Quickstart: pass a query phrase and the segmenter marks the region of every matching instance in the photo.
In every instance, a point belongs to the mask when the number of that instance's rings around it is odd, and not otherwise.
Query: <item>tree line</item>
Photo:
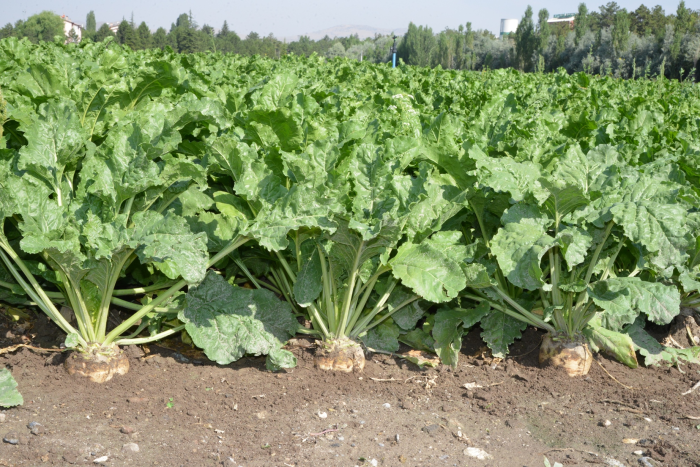
[[[569,23],[548,23],[549,13],[546,9],[540,9],[535,20],[533,8],[528,6],[514,34],[499,39],[487,30],[473,31],[470,22],[455,29],[446,29],[435,34],[430,27],[411,24],[399,47],[398,56],[408,64],[456,69],[479,70],[512,67],[528,72],[547,72],[563,67],[570,73],[581,71],[624,78],[664,75],[669,78],[693,78],[700,82],[700,10],[692,11],[681,0],[674,14],[666,14],[663,8],[657,5],[651,9],[643,5],[633,11],[628,11],[613,1],[599,7],[599,11],[589,11],[585,3],[580,3],[572,28]]]
[[[119,24],[116,33],[111,30],[109,24],[103,23],[98,29],[94,12],[90,11],[86,18],[83,38],[98,42],[110,37],[119,44],[125,45],[134,50],[169,47],[179,53],[211,52],[234,53],[245,55],[260,55],[275,58],[291,53],[308,56],[314,53],[331,58],[342,57],[380,62],[388,60],[389,49],[393,40],[388,36],[377,35],[373,38],[362,40],[356,35],[332,38],[327,36],[316,41],[302,35],[297,41],[287,42],[276,38],[271,34],[263,36],[253,31],[243,38],[229,28],[226,20],[218,31],[208,24],[198,25],[190,12],[179,15],[168,31],[160,26],[154,33],[144,21],[137,25],[132,16],[130,20],[123,19]],[[63,22],[59,15],[46,11],[30,17],[25,21],[19,20],[14,25],[9,23],[0,30],[0,39],[8,37],[25,37],[33,42],[54,40],[56,36],[63,38]]]
[[[549,11],[540,9],[535,20],[533,8],[528,6],[514,34],[500,38],[485,30],[474,30],[470,22],[455,29],[448,28],[435,34],[430,27],[410,23],[406,34],[399,39],[397,56],[406,64],[451,69],[478,70],[512,67],[528,72],[547,72],[563,67],[570,73],[579,71],[625,78],[663,75],[669,78],[693,78],[700,82],[700,12],[689,9],[682,0],[674,13],[668,14],[658,5],[650,9],[644,5],[630,12],[613,1],[599,7],[599,11],[589,11],[585,3],[580,4],[572,27],[567,23],[548,23]],[[199,26],[190,12],[179,15],[168,31],[160,26],[154,33],[144,21],[137,25],[132,16],[130,20],[122,19],[115,34],[105,22],[98,29],[95,14],[91,11],[87,15],[82,38],[101,42],[108,38],[133,49],[166,48],[182,53],[210,51],[277,58],[286,54],[309,55],[314,54],[331,58],[339,57],[376,62],[388,62],[393,38],[387,35],[361,40],[357,35],[313,40],[306,36],[290,42],[252,32],[243,38],[230,29],[226,20],[218,31],[208,24]],[[59,16],[46,11],[0,28],[0,37],[25,37],[33,42],[54,40],[55,36],[63,36],[63,22]]]

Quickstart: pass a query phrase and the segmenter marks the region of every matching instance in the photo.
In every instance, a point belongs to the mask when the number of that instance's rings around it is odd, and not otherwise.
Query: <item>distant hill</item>
[[[406,28],[386,29],[360,25],[339,25],[322,30],[295,36],[285,37],[287,41],[297,41],[301,35],[305,35],[314,40],[319,40],[326,36],[331,38],[338,37],[347,37],[356,33],[360,39],[373,38],[377,34],[386,35],[393,32],[397,35],[403,35],[407,30]]]

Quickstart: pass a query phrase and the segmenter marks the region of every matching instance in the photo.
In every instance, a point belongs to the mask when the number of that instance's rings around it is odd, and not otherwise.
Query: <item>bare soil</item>
[[[107,457],[103,464],[117,466],[469,466],[542,467],[544,455],[567,466],[612,465],[638,466],[640,456],[650,457],[649,466],[700,466],[700,389],[683,396],[700,378],[700,367],[630,369],[598,354],[586,378],[571,378],[553,368],[539,369],[537,362],[541,333],[531,328],[512,346],[510,359],[493,361],[481,345],[478,328],[466,336],[458,368],[421,369],[406,361],[378,354],[369,357],[363,373],[329,373],[313,368],[313,349],[295,347],[299,367],[282,373],[266,372],[263,358],[246,358],[225,368],[208,362],[201,353],[173,341],[157,346],[127,348],[131,371],[102,385],[68,375],[63,367],[64,353],[20,349],[0,355],[0,364],[11,370],[25,399],[24,406],[4,410],[5,420],[0,425],[0,437],[18,439],[19,444],[0,443],[0,466],[94,465],[96,459]],[[31,325],[5,322],[0,330],[0,347],[24,342],[51,348],[61,341],[42,317]],[[479,448],[491,456],[483,460],[469,456],[467,448]],[[27,425],[33,421],[40,424],[33,435]]]

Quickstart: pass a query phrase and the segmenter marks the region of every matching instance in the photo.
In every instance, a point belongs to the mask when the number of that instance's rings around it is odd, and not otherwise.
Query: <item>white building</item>
[[[568,23],[569,28],[573,28],[574,23],[577,13],[569,13],[567,14],[557,14],[547,21],[550,24],[555,24]]]
[[[71,42],[80,42],[82,38],[82,31],[84,28],[83,26],[73,21],[63,14],[61,17],[64,23],[64,33],[66,37],[66,43]]]
[[[519,23],[519,19],[501,19],[500,34],[500,38],[502,39],[505,37],[515,33],[517,29]]]

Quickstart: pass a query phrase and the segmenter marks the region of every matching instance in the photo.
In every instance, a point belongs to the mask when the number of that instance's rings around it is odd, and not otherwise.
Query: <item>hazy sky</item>
[[[501,18],[521,18],[527,4],[532,5],[536,18],[538,9],[547,8],[550,14],[576,12],[579,0],[572,1],[540,0],[531,2],[516,0],[355,0],[351,1],[313,0],[213,0],[206,1],[180,0],[125,0],[105,2],[82,0],[29,0],[15,1],[5,0],[0,11],[0,26],[45,10],[51,10],[58,14],[65,14],[75,21],[84,24],[86,15],[91,10],[95,11],[97,22],[115,22],[133,15],[136,22],[145,21],[154,32],[159,26],[168,29],[180,13],[191,11],[199,25],[208,24],[219,30],[224,20],[228,20],[229,27],[243,37],[251,31],[264,35],[271,33],[280,38],[312,32],[343,24],[368,26],[387,29],[405,29],[410,21],[417,24],[430,26],[436,31],[471,21],[475,29],[486,29],[498,33]],[[660,4],[668,14],[676,10],[678,0],[657,0],[646,5]],[[640,4],[641,0],[616,0],[620,6],[634,11]],[[599,0],[594,3],[586,2],[590,11],[609,0]],[[693,9],[694,0],[686,1],[687,6]]]

